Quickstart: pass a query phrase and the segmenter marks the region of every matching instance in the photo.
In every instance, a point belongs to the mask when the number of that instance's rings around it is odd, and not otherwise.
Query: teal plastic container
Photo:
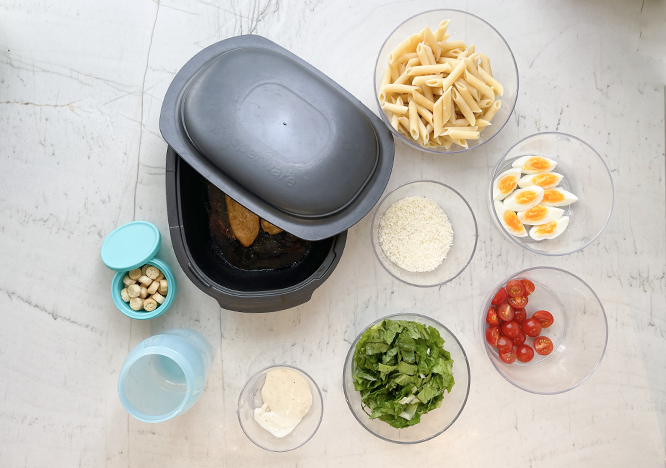
[[[199,333],[193,330],[184,328],[170,330],[146,339],[134,348],[127,357],[121,369],[117,388],[120,400],[125,410],[133,417],[143,422],[156,423],[165,421],[185,413],[197,402],[203,391],[213,356],[212,348],[206,339]]]
[[[101,250],[101,259],[107,267],[117,272],[112,281],[111,294],[115,305],[122,313],[131,318],[141,320],[145,320],[157,317],[166,312],[173,303],[177,292],[177,285],[175,277],[170,267],[163,261],[155,257],[161,245],[161,235],[158,229],[151,223],[144,221],[136,221],[121,226],[113,231],[105,238]],[[125,286],[122,280],[128,272],[146,264],[154,266],[163,273],[168,283],[168,291],[164,302],[151,312],[143,311],[134,311],[121,298],[121,291]]]

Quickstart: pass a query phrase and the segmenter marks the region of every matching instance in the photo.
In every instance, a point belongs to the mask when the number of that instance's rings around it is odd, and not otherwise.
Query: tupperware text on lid
[[[175,77],[164,100],[160,121],[161,132],[171,147],[194,168],[224,192],[261,217],[299,237],[310,240],[327,238],[345,230],[360,220],[374,205],[385,188],[392,168],[394,149],[392,136],[379,118],[341,87],[313,67],[281,47],[259,36],[240,36],[215,43],[192,58]]]

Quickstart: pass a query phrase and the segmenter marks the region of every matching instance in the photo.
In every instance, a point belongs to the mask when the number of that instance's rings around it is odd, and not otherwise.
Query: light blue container
[[[170,330],[144,340],[129,353],[121,369],[118,384],[118,392],[122,405],[129,414],[140,421],[151,423],[163,422],[184,413],[194,405],[202,393],[211,364],[213,355],[211,346],[203,336],[194,330],[181,328]]]
[[[117,308],[127,316],[134,319],[143,320],[158,317],[168,310],[175,300],[177,289],[176,279],[170,267],[160,259],[154,258],[161,245],[161,235],[159,231],[153,224],[143,221],[135,221],[121,226],[113,231],[105,238],[101,250],[101,257],[106,266],[117,272],[112,281],[111,290],[112,299]],[[163,303],[152,312],[132,310],[122,299],[120,293],[125,286],[122,280],[129,271],[144,265],[145,264],[153,265],[158,268],[164,275],[168,283],[168,292]]]

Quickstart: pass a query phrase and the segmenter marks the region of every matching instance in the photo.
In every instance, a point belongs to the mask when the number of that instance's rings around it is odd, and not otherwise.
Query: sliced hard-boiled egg
[[[544,189],[538,186],[534,186],[516,190],[507,197],[504,200],[505,207],[509,210],[514,211],[525,211],[539,204],[543,197]]]
[[[570,205],[579,199],[573,194],[563,189],[559,188],[552,188],[554,189],[545,190],[543,198],[541,204],[545,206],[557,207]]]
[[[494,201],[495,210],[501,223],[505,230],[514,236],[519,237],[525,237],[528,235],[525,228],[518,218],[515,212],[506,209],[503,203],[499,201]]]
[[[566,230],[569,222],[569,217],[566,216],[548,223],[531,227],[529,234],[533,239],[539,241],[545,239],[553,239],[559,236]]]
[[[525,188],[531,186],[539,186],[545,189],[544,190],[553,188],[557,186],[563,178],[563,174],[554,173],[548,172],[550,173],[528,174],[521,178],[518,182],[518,186],[521,188]]]
[[[520,169],[513,168],[502,173],[495,179],[493,186],[493,196],[494,200],[502,200],[508,196],[516,187],[519,178],[520,180],[521,173]]]
[[[556,220],[562,217],[564,210],[552,207],[547,207],[540,205],[538,205],[525,211],[518,212],[517,215],[518,219],[524,224],[535,225],[542,225]]]
[[[541,156],[524,156],[515,160],[511,165],[515,168],[519,168],[523,173],[532,174],[551,172],[557,164],[557,162]]]

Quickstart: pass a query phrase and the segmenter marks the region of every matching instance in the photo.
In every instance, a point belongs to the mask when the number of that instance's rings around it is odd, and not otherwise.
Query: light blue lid
[[[161,242],[161,235],[159,231],[153,224],[143,221],[136,221],[121,226],[110,233],[104,240],[101,250],[101,258],[105,265],[112,270],[119,271],[131,270],[141,266],[154,257],[160,248]]]

